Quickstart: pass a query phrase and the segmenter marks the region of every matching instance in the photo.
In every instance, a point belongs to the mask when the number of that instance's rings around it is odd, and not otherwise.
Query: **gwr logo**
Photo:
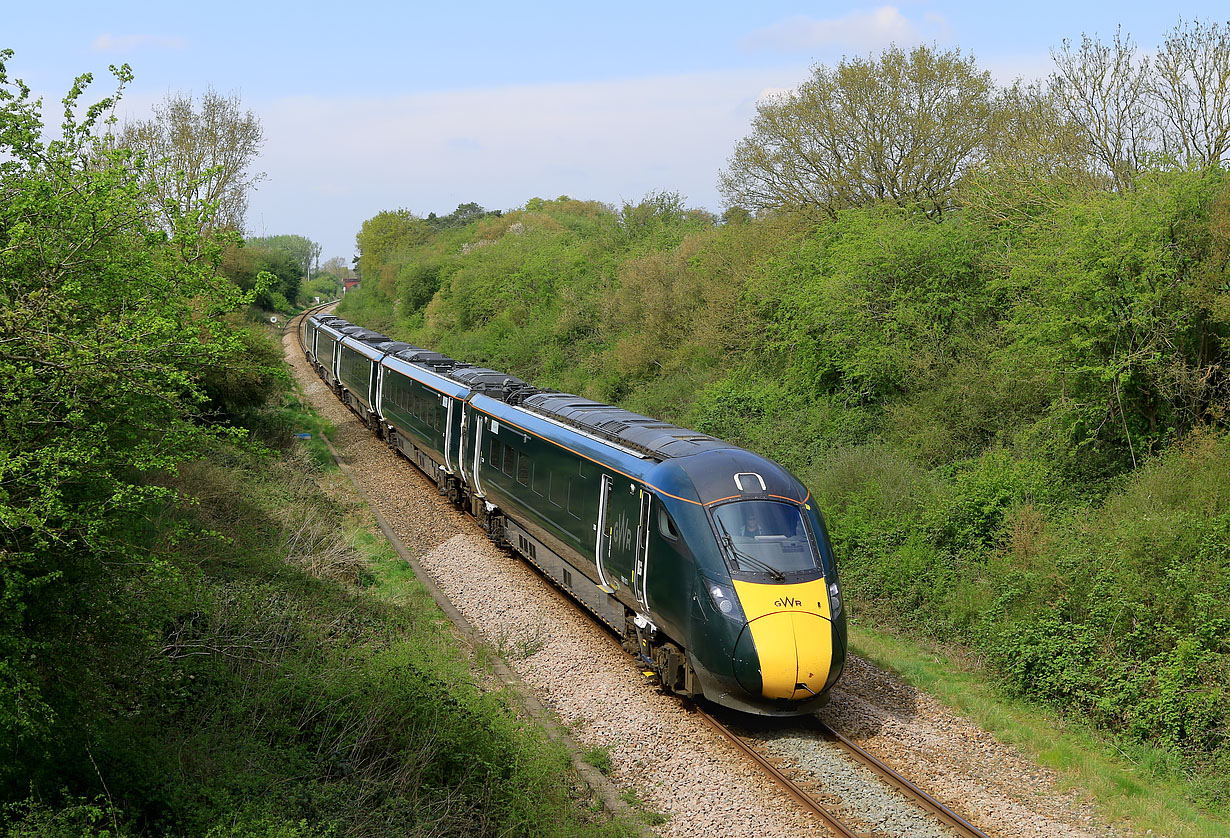
[[[611,531],[612,549],[615,550],[627,551],[631,546],[633,535],[626,514],[621,512],[618,518],[614,524]]]
[[[778,599],[775,604],[778,608],[794,608],[802,606],[802,601],[791,597],[784,597]]]

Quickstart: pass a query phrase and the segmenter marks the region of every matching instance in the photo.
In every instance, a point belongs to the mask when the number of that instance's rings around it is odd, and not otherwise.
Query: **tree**
[[[424,220],[403,208],[393,211],[383,211],[364,221],[356,238],[359,261],[356,270],[365,280],[378,282],[381,292],[391,300],[395,294],[396,267],[392,263],[392,257],[400,251],[422,244],[432,233],[431,227]]]
[[[990,223],[1021,222],[1045,209],[1062,205],[1073,191],[1083,192],[1104,186],[1106,179],[1097,175],[1090,167],[1087,138],[1083,128],[1067,117],[1051,86],[1044,84],[1025,84],[1018,81],[996,95],[992,124],[984,159],[961,182],[959,200],[964,207]]]
[[[301,235],[286,234],[281,235],[258,237],[249,237],[246,241],[247,245],[280,251],[286,254],[299,265],[303,279],[309,279],[314,275],[322,248],[319,244]]]
[[[339,280],[351,278],[354,273],[343,257],[335,256],[326,260],[319,268],[319,272],[323,274],[328,274]]]
[[[302,282],[302,264],[295,255],[274,247],[256,243],[227,249],[220,265],[220,272],[245,291],[256,290],[255,304],[265,309],[289,312],[298,298]]]
[[[1154,145],[1157,133],[1152,104],[1148,59],[1137,57],[1137,46],[1118,30],[1112,44],[1104,44],[1084,34],[1078,49],[1065,39],[1062,49],[1051,53],[1057,69],[1051,78],[1052,88],[1066,116],[1081,128],[1086,137],[1091,161],[1121,189],[1130,185],[1133,174],[1141,168]]]
[[[1167,150],[1181,158],[1181,162],[1211,167],[1220,165],[1230,149],[1230,28],[1223,30],[1217,24],[1185,23],[1181,21],[1167,37],[1154,62],[1153,94],[1157,102]]]
[[[908,53],[896,47],[884,51],[878,59],[843,59],[834,70],[820,65],[799,89],[758,104],[752,134],[739,143],[718,186],[729,204],[756,210],[792,208],[833,214],[841,208],[888,200],[903,206],[918,205],[935,214],[945,210],[955,183],[983,151],[992,115],[993,86],[989,72],[979,70],[972,57],[963,57],[959,50],[941,51],[921,46]]]
[[[498,210],[488,211],[476,202],[461,203],[450,215],[439,217],[433,212],[428,215],[426,222],[432,229],[439,231],[457,227],[461,227],[484,218],[493,216],[498,217],[503,214]]]
[[[28,788],[27,760],[42,750],[55,715],[46,691],[56,692],[64,674],[41,656],[52,644],[114,606],[104,593],[111,578],[157,564],[141,534],[156,506],[175,497],[163,477],[225,432],[206,423],[205,375],[240,362],[245,349],[226,318],[251,300],[215,271],[224,233],[204,242],[185,215],[174,215],[170,230],[160,228],[161,207],[151,206],[149,159],[103,140],[101,118],[115,107],[119,94],[84,108],[79,104],[91,76],[80,76],[65,100],[60,137],[45,142],[41,107],[23,83],[8,79],[5,65],[13,52],[0,53],[0,335],[0,602],[0,788]],[[185,239],[205,258],[183,259]],[[132,76],[126,65],[114,70],[122,87]]]
[[[238,95],[223,96],[210,88],[202,95],[198,111],[192,94],[172,94],[153,108],[154,119],[128,122],[116,138],[117,147],[133,149],[147,156],[142,172],[157,197],[155,205],[165,229],[173,228],[180,217],[196,218],[192,226],[201,231],[221,227],[243,233],[249,191],[266,176],[250,171],[263,142],[263,130],[257,117],[249,110],[243,112]]]

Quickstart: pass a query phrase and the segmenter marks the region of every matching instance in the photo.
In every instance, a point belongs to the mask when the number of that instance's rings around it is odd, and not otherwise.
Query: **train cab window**
[[[506,474],[511,477],[516,473],[516,463],[517,453],[515,449],[508,445],[503,445],[503,454],[502,471]]]
[[[747,572],[765,572],[771,575],[814,570],[820,566],[806,522],[797,505],[775,501],[750,500],[724,504],[713,509],[713,518],[717,535],[735,569]]]
[[[658,531],[665,537],[671,540],[677,540],[679,537],[679,531],[672,518],[663,506],[659,505],[658,511],[659,515],[659,522]]]

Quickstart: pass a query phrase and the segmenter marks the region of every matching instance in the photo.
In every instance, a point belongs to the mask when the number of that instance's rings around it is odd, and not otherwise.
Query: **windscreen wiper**
[[[781,571],[764,561],[748,554],[735,547],[733,540],[722,521],[715,516],[715,520],[720,528],[725,545],[735,559],[740,570],[744,564],[766,573],[777,582],[785,581],[785,576]]]

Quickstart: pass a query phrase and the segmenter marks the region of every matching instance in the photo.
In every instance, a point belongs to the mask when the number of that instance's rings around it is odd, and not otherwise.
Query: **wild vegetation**
[[[566,756],[542,738],[504,694],[480,683],[482,664],[460,654],[434,605],[365,531],[371,526],[358,505],[330,488],[319,458],[296,446],[292,431],[322,429],[290,396],[279,345],[244,312],[283,277],[266,268],[236,279],[224,273],[243,239],[215,214],[218,203],[189,189],[184,199],[166,197],[163,164],[116,141],[107,119],[116,98],[86,103],[87,75],[66,96],[60,136],[46,141],[41,104],[7,71],[12,52],[0,52],[0,452],[0,833],[7,836],[239,835],[302,838],[327,836],[628,834],[598,814],[574,790]],[[250,243],[270,260],[303,237]],[[115,69],[121,89],[132,73]]]
[[[1230,126],[1230,38],[1218,25],[1179,24],[1152,64],[1124,37],[1056,50],[1056,73],[1047,83],[996,90],[970,57],[922,48],[820,69],[800,91],[766,103],[722,180],[733,205],[718,219],[667,191],[618,208],[563,197],[437,229],[404,210],[372,218],[357,236],[363,285],[344,300],[339,313],[364,325],[549,386],[616,403],[727,438],[784,462],[812,488],[828,517],[855,619],[902,635],[961,646],[1001,688],[1098,727],[1128,755],[1145,746],[1170,755],[1158,768],[1184,780],[1194,800],[1224,812],[1230,792],[1230,428],[1230,187],[1224,167]],[[934,145],[946,118],[978,132],[967,144]],[[833,136],[857,102],[867,134]],[[943,101],[954,110],[920,115],[917,104]],[[958,152],[960,159],[921,161],[923,152]]]

